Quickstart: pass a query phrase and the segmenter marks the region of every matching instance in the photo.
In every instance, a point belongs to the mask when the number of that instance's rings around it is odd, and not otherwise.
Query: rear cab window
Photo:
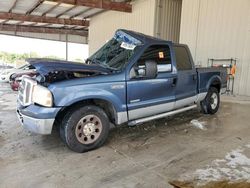
[[[185,47],[186,46],[176,45],[174,46],[173,47],[173,48],[175,52],[176,58],[176,62],[177,70],[179,71],[192,70],[192,65],[188,51]]]

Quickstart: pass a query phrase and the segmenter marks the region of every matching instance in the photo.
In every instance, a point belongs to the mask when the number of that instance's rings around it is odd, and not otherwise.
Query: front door
[[[175,87],[177,75],[172,70],[172,65],[171,60],[170,49],[168,45],[154,45],[147,48],[137,62],[133,67],[130,72],[130,77],[127,82],[127,104],[129,120],[139,119],[140,118],[150,116],[172,110],[175,104]],[[143,67],[145,67],[145,62],[152,60],[157,63],[158,74],[156,78],[148,79],[142,75],[144,75],[143,71]]]

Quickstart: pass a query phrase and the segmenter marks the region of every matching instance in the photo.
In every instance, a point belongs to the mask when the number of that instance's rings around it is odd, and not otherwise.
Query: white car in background
[[[7,65],[1,65],[0,63],[0,75],[4,70],[9,69],[13,69],[15,67]]]
[[[0,73],[0,82],[9,82],[10,80],[11,75],[18,73],[22,73],[29,72],[31,70],[35,70],[35,69],[32,65],[28,64],[26,64],[18,68],[6,69],[1,72]]]

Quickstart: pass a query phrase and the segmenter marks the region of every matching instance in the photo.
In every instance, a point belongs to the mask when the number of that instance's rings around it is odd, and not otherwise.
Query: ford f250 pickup
[[[122,124],[135,125],[148,121],[169,116],[199,107],[204,114],[213,114],[217,112],[220,102],[220,92],[226,88],[227,73],[225,68],[195,68],[191,54],[187,45],[177,44],[145,35],[137,32],[120,29],[116,31],[115,36],[83,63],[85,64],[64,61],[45,59],[27,59],[29,63],[36,68],[38,74],[36,78],[23,78],[18,95],[17,114],[23,126],[33,132],[40,134],[51,134],[53,127],[59,126],[60,134],[62,139],[70,149],[76,152],[85,152],[102,146],[107,139],[111,123],[118,125]]]

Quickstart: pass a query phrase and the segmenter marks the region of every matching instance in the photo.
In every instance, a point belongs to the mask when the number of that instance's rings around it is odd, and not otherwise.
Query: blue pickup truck
[[[72,151],[79,152],[85,152],[102,146],[107,139],[111,123],[118,125],[124,124],[135,125],[152,120],[169,116],[199,107],[204,114],[213,114],[217,112],[220,102],[220,94],[226,87],[227,71],[223,68],[195,68],[191,54],[187,45],[177,44],[135,32],[121,29],[115,32],[115,36],[83,63],[85,64],[64,61],[45,59],[28,59],[27,61],[36,68],[38,75],[35,79],[25,77],[22,81],[18,96],[17,114],[23,126],[33,132],[40,134],[51,134],[53,127],[59,126],[61,138]]]

